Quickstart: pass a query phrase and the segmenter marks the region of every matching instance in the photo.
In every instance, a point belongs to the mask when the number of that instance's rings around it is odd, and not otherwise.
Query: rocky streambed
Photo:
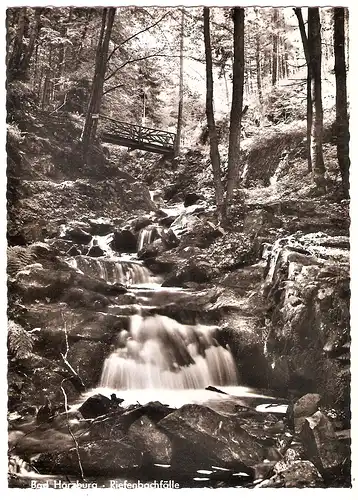
[[[114,487],[110,481],[176,481],[180,487],[295,487],[350,486],[349,251],[347,207],[313,200],[247,204],[233,234],[218,226],[209,203],[204,200],[192,205],[156,206],[147,193],[141,214],[115,216],[115,203],[110,203],[111,212],[98,219],[100,207],[94,207],[93,213],[70,220],[64,216],[43,224],[39,230],[12,234],[13,242],[28,243],[8,247],[9,323],[9,485],[28,488],[33,480],[54,486],[52,480]],[[34,184],[27,188],[46,200],[44,207],[50,202],[43,185]],[[115,354],[116,372],[104,379],[104,367]],[[172,375],[154,380],[153,365]],[[64,197],[71,185],[59,190],[59,206],[65,206]],[[120,181],[131,201],[129,179]],[[93,195],[80,188],[88,204]],[[25,200],[25,215],[31,212],[31,202]],[[133,207],[141,190],[136,186]],[[146,374],[153,381],[146,385]]]

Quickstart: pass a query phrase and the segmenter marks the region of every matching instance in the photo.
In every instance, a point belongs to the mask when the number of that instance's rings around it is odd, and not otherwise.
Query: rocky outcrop
[[[321,233],[303,235],[299,233],[290,237],[278,240],[272,249],[270,258],[267,265],[264,294],[269,305],[267,309],[268,326],[266,346],[273,368],[273,383],[276,388],[285,386],[291,388],[301,386],[305,391],[319,392],[327,401],[348,411],[350,379],[349,370],[349,356],[346,349],[349,344],[349,254],[347,248],[348,238],[343,236],[332,237]]]

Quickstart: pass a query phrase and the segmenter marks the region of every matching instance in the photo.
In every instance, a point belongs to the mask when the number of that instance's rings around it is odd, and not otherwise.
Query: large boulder
[[[137,237],[131,229],[122,229],[114,232],[113,239],[111,243],[111,247],[118,252],[127,252],[129,253],[136,252],[137,244]]]
[[[90,397],[80,406],[78,410],[82,415],[86,419],[91,418],[95,418],[99,416],[103,415],[109,412],[112,406],[110,399],[105,396],[101,394],[97,394]]]
[[[256,487],[265,488],[321,488],[325,486],[321,475],[313,463],[307,460],[300,460],[285,462],[287,461],[284,460],[277,462],[273,469],[274,475],[270,478],[262,482]]]
[[[40,455],[36,460],[35,464],[40,473],[62,473],[77,477],[81,477],[81,464],[84,476],[105,477],[113,477],[124,474],[132,475],[140,468],[142,461],[141,452],[129,444],[128,440],[122,439],[118,440],[102,440],[81,444],[78,449],[80,460],[79,460],[75,446],[65,452],[60,452],[54,451]]]
[[[132,441],[135,448],[139,449],[144,453],[147,460],[153,464],[171,464],[172,450],[171,441],[165,433],[157,427],[157,425],[145,415],[143,415],[130,426],[128,433],[128,437]]]
[[[99,381],[104,360],[109,353],[110,347],[106,344],[95,341],[80,340],[71,346],[68,355],[68,361],[79,376],[88,389],[97,385]]]
[[[172,439],[187,443],[190,447],[194,446],[198,453],[204,454],[218,465],[226,467],[233,467],[244,466],[249,467],[261,461],[264,455],[262,446],[252,438],[237,423],[236,419],[224,416],[207,407],[194,404],[188,404],[175,411],[160,421],[158,425],[168,433]]]
[[[299,435],[304,447],[306,454],[315,465],[320,472],[324,479],[333,479],[341,476],[350,459],[350,453],[349,446],[345,443],[337,439],[333,424],[325,414],[320,411],[318,411],[311,416],[306,418]]]

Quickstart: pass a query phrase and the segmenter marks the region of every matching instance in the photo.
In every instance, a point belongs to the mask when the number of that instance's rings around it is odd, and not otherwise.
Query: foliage
[[[28,358],[31,355],[33,347],[33,340],[29,333],[25,331],[23,327],[11,320],[9,320],[8,325],[8,354],[12,357],[19,360]]]
[[[296,120],[305,119],[306,113],[305,93],[304,82],[300,82],[285,86],[276,87],[265,92],[263,98],[263,108],[266,119],[273,124],[288,123]]]

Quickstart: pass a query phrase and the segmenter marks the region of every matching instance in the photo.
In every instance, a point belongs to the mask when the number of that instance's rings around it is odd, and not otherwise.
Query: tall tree
[[[307,105],[306,109],[307,119],[306,135],[307,143],[307,153],[308,169],[311,173],[312,169],[311,142],[312,124],[312,116],[313,112],[312,107],[312,93],[311,89],[312,73],[309,44],[304,22],[301,8],[294,8],[294,11],[297,17],[298,21],[301,38],[307,67],[306,87],[307,89],[306,101]]]
[[[12,43],[12,49],[11,51],[9,42],[7,49],[8,53],[7,60],[7,77],[8,81],[17,80],[29,80],[29,68],[31,59],[34,52],[35,44],[38,38],[41,26],[41,15],[42,9],[40,8],[31,9],[24,7],[19,9],[18,9],[16,34]],[[8,17],[7,22],[9,31],[10,18],[10,12],[8,12]]]
[[[233,71],[233,84],[232,101],[230,117],[229,147],[228,152],[228,171],[227,190],[225,204],[227,210],[232,202],[233,194],[237,184],[239,164],[241,124],[243,101],[244,77],[245,66],[244,51],[244,23],[245,13],[244,8],[238,7],[233,8],[234,34],[233,41],[234,48]]]
[[[278,64],[278,45],[279,37],[277,32],[277,28],[279,17],[279,12],[278,8],[274,8],[273,13],[273,25],[274,33],[273,31],[272,52],[272,86],[275,86],[277,82]]]
[[[321,51],[320,13],[318,7],[308,7],[308,42],[312,75],[311,87],[312,99],[312,122],[311,145],[312,169],[315,183],[320,192],[325,192],[325,170],[323,154],[323,117],[322,94],[321,69]]]
[[[95,138],[98,122],[98,115],[100,111],[107,64],[108,52],[109,45],[116,9],[115,7],[103,8],[101,29],[97,46],[96,56],[95,71],[93,79],[91,96],[86,116],[85,124],[82,139],[84,150],[86,151]]]
[[[181,18],[180,41],[180,63],[179,86],[179,101],[178,108],[177,131],[176,136],[175,151],[174,153],[177,157],[180,153],[180,149],[182,128],[183,122],[183,109],[184,71],[184,30],[185,12],[183,7],[181,10]]]
[[[224,192],[221,176],[220,157],[218,147],[218,139],[214,116],[213,101],[213,87],[212,54],[210,32],[210,9],[207,7],[203,7],[204,29],[205,59],[206,61],[206,111],[210,144],[210,155],[213,171],[215,190],[216,205],[218,210],[219,215],[221,218],[223,214]]]
[[[349,122],[347,106],[347,92],[346,71],[345,48],[345,8],[341,7],[334,7],[334,48],[335,62],[336,98],[336,123],[337,145],[337,157],[339,166],[341,173],[344,197],[349,199],[349,170],[350,166],[349,151]]]

